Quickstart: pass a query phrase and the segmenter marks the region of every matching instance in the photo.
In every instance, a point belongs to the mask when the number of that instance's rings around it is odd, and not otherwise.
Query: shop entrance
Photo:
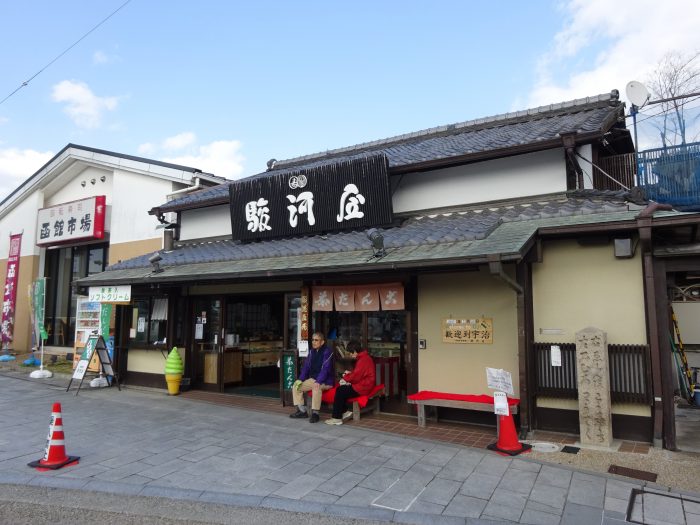
[[[197,297],[193,301],[193,387],[213,391],[280,399],[279,370],[278,363],[282,350],[296,344],[296,309],[300,294],[278,294],[257,294]]]
[[[387,397],[382,400],[381,411],[399,414],[411,414],[411,407],[406,403],[407,387],[407,363],[409,352],[407,345],[407,338],[409,317],[407,311],[379,311],[375,312],[317,312],[314,319],[316,328],[327,334],[328,340],[336,348],[336,370],[338,377],[354,366],[354,361],[343,356],[348,342],[352,340],[358,341],[362,347],[367,348],[375,363],[377,382],[385,385]]]

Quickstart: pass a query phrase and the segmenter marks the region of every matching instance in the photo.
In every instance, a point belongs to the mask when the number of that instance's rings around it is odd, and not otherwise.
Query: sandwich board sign
[[[99,370],[106,376],[112,376],[117,385],[119,390],[121,390],[117,375],[114,371],[107,347],[103,336],[97,334],[93,334],[89,336],[83,351],[77,364],[67,388],[66,393],[70,388],[73,380],[79,380],[78,388],[76,392],[77,396],[83,381],[93,355],[97,355],[99,363]]]

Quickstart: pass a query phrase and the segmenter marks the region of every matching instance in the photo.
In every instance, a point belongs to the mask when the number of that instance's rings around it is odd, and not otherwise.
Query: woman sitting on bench
[[[352,411],[345,411],[347,400],[356,397],[370,394],[375,385],[376,381],[375,365],[373,360],[366,350],[361,348],[359,343],[355,341],[350,341],[345,350],[350,353],[351,357],[356,360],[355,366],[352,372],[345,372],[336,389],[333,405],[332,417],[324,422],[331,425],[342,425],[344,420],[352,417]]]

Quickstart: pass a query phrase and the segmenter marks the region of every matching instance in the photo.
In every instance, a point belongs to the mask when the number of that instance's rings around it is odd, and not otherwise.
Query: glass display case
[[[99,332],[100,316],[100,302],[94,302],[88,301],[87,297],[79,297],[77,303],[75,330],[75,344],[76,348],[80,348],[84,347],[90,334]]]

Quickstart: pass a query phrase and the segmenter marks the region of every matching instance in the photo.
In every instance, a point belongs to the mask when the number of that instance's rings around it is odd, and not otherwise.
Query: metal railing
[[[645,345],[608,345],[609,366],[611,401],[616,402],[625,402],[651,404],[651,391],[649,347]],[[539,396],[573,399],[578,399],[576,360],[576,346],[572,343],[533,343],[536,359],[536,382],[535,393]],[[553,345],[559,346],[561,354],[561,366],[551,366],[551,349]]]
[[[700,142],[691,144],[646,150],[638,153],[638,162],[637,185],[643,188],[648,198],[657,202],[670,204],[681,209],[700,207]]]

